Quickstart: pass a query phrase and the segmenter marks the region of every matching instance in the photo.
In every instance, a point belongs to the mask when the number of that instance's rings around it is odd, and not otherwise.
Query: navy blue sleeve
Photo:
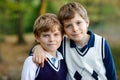
[[[109,45],[105,39],[105,58],[103,60],[105,66],[107,79],[110,80],[117,80],[116,71],[116,70],[113,58],[111,50],[109,46]]]
[[[35,47],[33,46],[30,50],[28,55],[31,56],[33,55],[32,49]]]

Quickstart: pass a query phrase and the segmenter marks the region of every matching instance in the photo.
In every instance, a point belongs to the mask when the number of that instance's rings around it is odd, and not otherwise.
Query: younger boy
[[[65,60],[67,65],[69,76],[69,80],[117,80],[116,75],[116,71],[111,51],[107,42],[103,37],[96,34],[89,30],[88,29],[90,21],[89,20],[86,9],[80,4],[75,2],[71,3],[69,3],[64,5],[61,7],[59,12],[58,17],[60,21],[63,26],[61,27],[63,28],[65,33],[68,36],[63,38],[63,42],[59,50],[59,51],[64,53]],[[39,52],[40,48],[39,46],[35,48],[35,54],[44,54]],[[42,63],[39,61],[38,61],[38,62]],[[42,61],[41,58],[40,60]],[[36,58],[35,56],[34,58]]]
[[[55,15],[53,14],[48,13],[43,15],[42,15],[37,18],[34,24],[33,31],[34,31],[35,39],[42,47],[44,50],[48,60],[49,61],[45,62],[44,67],[43,69],[40,65],[37,66],[32,60],[32,56],[29,56],[25,61],[23,67],[22,73],[21,80],[66,80],[67,69],[63,58],[61,53],[58,51],[57,50],[61,44],[62,36],[62,32],[61,25],[59,21]]]

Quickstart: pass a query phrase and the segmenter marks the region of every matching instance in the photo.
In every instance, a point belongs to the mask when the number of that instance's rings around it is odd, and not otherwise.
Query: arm
[[[48,61],[46,55],[43,53],[45,53],[43,49],[40,45],[36,45],[31,49],[30,54],[32,53],[33,57],[34,58],[32,58],[35,63],[38,64],[40,64],[43,68],[44,64],[44,61]]]
[[[46,55],[43,53],[45,53],[41,46],[39,44],[34,46],[33,46],[30,51],[29,53],[29,57],[31,55],[33,55],[33,60],[36,64],[40,64],[42,68],[43,66],[44,68],[44,61],[48,61]],[[63,40],[61,44],[62,45],[58,48],[58,52],[59,50],[63,55]]]
[[[105,58],[103,60],[105,66],[107,79],[110,80],[117,80],[116,73],[116,71],[113,58],[110,48],[106,40],[105,43]]]
[[[35,76],[37,68],[37,66],[32,60],[32,56],[29,56],[25,61],[23,67],[22,73],[21,76],[21,80],[35,80]]]

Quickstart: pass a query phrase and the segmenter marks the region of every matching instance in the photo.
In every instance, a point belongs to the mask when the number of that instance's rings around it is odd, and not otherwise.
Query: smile
[[[72,36],[79,36],[79,34],[72,34]]]

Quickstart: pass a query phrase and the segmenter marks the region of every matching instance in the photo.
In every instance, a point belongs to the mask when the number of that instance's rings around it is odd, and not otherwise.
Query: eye
[[[56,33],[55,36],[61,36],[61,33]]]
[[[77,25],[79,25],[83,22],[77,21],[79,22],[76,22]]]
[[[72,25],[73,24],[70,24],[66,25],[66,28],[70,28]]]
[[[57,36],[60,34],[57,33],[53,35]]]
[[[41,36],[45,37],[49,37],[49,35],[48,34],[44,34]]]

